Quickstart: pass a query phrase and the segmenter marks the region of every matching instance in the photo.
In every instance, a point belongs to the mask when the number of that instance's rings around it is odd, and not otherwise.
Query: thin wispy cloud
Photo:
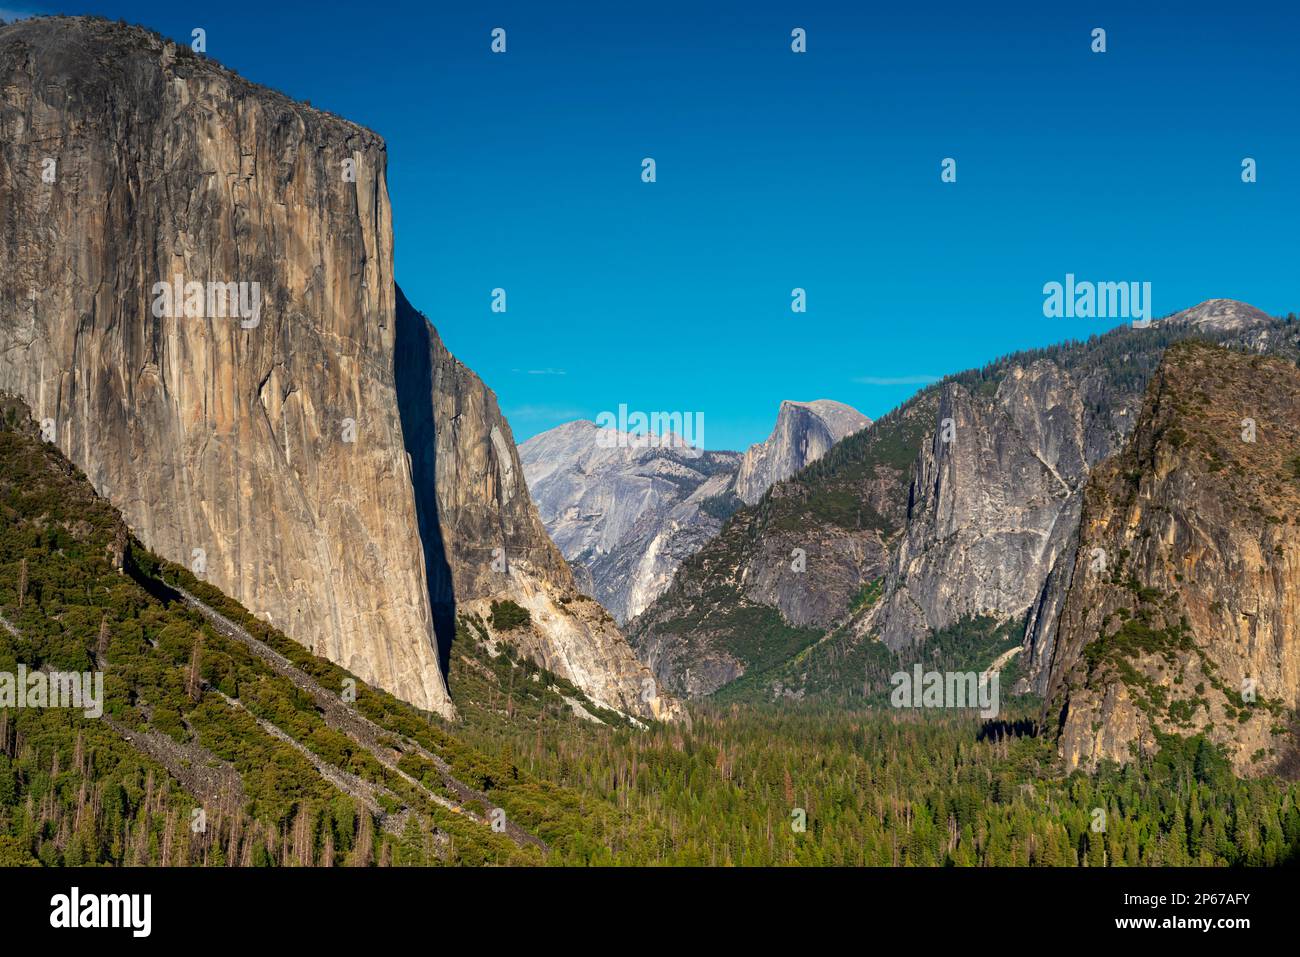
[[[522,405],[504,410],[507,417],[512,420],[529,421],[558,419],[567,420],[582,418],[583,410],[569,407],[542,405]]]
[[[875,386],[922,385],[930,384],[939,381],[943,377],[932,375],[911,375],[907,376],[888,377],[872,376],[854,377],[853,382]]]
[[[547,368],[542,369],[513,369],[512,371],[516,373],[521,373],[529,375],[550,376],[554,375],[559,376],[567,375],[567,371],[563,369]]]

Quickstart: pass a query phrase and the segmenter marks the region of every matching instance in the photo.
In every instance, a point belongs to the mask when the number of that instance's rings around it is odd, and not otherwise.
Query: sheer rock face
[[[705,509],[709,499],[724,501],[732,486],[741,455],[733,452],[702,452],[669,444],[658,446],[637,445],[629,435],[615,442],[591,421],[571,422],[533,437],[519,447],[524,473],[545,525],[564,556],[584,571],[593,595],[621,622],[634,617],[668,585],[679,563],[720,530],[722,513]]]
[[[421,529],[425,546],[433,610],[444,649],[449,647],[453,613],[477,615],[492,641],[511,643],[535,661],[572,682],[598,704],[643,717],[672,720],[684,714],[677,701],[658,693],[649,670],[638,660],[612,618],[599,603],[580,594],[570,568],[546,532],[524,482],[524,471],[509,424],[501,414],[494,392],[447,351],[434,328],[398,292],[397,377],[404,433],[411,455]],[[531,624],[498,633],[491,623],[491,603],[509,600],[528,610]]]
[[[1123,436],[1107,423],[1127,420],[1136,409],[1136,396],[1111,395],[1111,410],[1104,423],[1091,413],[1085,399],[1089,390],[1054,362],[1044,359],[1008,370],[992,395],[981,396],[952,381],[942,390],[935,428],[914,466],[907,527],[893,552],[883,598],[869,624],[889,647],[898,649],[924,639],[932,630],[948,627],[965,615],[1021,616],[1033,605],[1058,557],[1065,551],[1077,522],[1082,488],[1090,466],[1111,451]]]
[[[815,400],[811,402],[784,401],[781,405],[773,432],[765,442],[751,446],[741,461],[735,487],[737,495],[747,504],[755,504],[773,484],[786,479],[820,457],[841,439],[870,425],[872,421],[851,407],[831,400]]]
[[[1096,341],[1063,347],[1048,357],[1008,364],[976,391],[958,381],[945,383],[933,431],[914,465],[906,530],[893,547],[883,598],[856,628],[876,634],[894,649],[918,641],[970,613],[1008,619],[1027,615],[1019,690],[1045,694],[1059,619],[1074,574],[1083,489],[1092,467],[1122,449],[1138,417],[1145,389],[1167,345],[1200,335],[1246,350],[1294,352],[1294,333],[1256,308],[1234,300],[1210,300],[1157,321],[1151,329],[1117,331]],[[951,420],[951,442],[942,442],[944,420]]]
[[[1225,344],[1235,349],[1261,353],[1295,354],[1296,336],[1291,329],[1249,304],[1229,299],[1213,299],[1156,321],[1153,331],[1160,337],[1154,347],[1136,350],[1123,358],[1141,357],[1144,365],[1150,362],[1149,356],[1163,356],[1163,346],[1194,336]],[[1061,550],[1028,614],[1022,656],[1023,676],[1017,690],[1045,695],[1060,615],[1073,579],[1078,541],[1077,529],[1070,542]],[[1101,388],[1094,387],[1087,401],[1100,410],[1110,409],[1111,433],[1116,436],[1116,452],[1123,445],[1140,408],[1148,377],[1120,378],[1111,374],[1091,377]],[[1137,333],[1144,340],[1151,331]]]
[[[745,502],[756,502],[775,482],[782,481],[821,456],[840,439],[869,425],[871,421],[847,405],[827,400],[782,403],[772,437],[743,453],[693,450],[669,443],[656,446],[638,444],[633,436],[614,436],[622,441],[598,441],[603,431],[590,421],[571,422],[529,439],[520,450],[528,483],[545,524],[566,559],[581,568],[593,594],[623,623],[636,617],[667,589],[679,565],[717,535],[726,517]]]
[[[392,367],[394,324],[391,218],[385,183],[386,146],[375,134],[254,85],[148,32],[93,19],[23,21],[0,32],[0,388],[23,395],[39,419],[51,419],[59,446],[117,507],[149,548],[190,567],[303,644],[417,705],[449,716],[453,712],[436,657],[408,465],[403,453]],[[259,283],[261,315],[250,319],[155,316],[154,283],[187,281]],[[356,423],[356,442],[344,441],[349,418]]]
[[[533,613],[533,629],[506,637],[601,702],[633,714],[673,717],[680,706],[647,690],[648,674],[599,605],[577,602],[570,571],[543,531],[529,498],[511,434],[489,390],[451,356],[395,288],[385,146],[375,134],[263,89],[144,30],[84,18],[60,18],[0,27],[0,389],[23,396],[57,441],[153,551],[185,564],[303,644],[420,707],[454,716],[444,677],[456,609],[485,612],[492,597],[511,596]],[[155,309],[155,283],[258,283],[262,310],[254,317],[213,317],[203,300],[193,316]],[[504,549],[505,583],[492,568],[493,547]]]
[[[1069,767],[1094,766],[1101,759],[1128,761],[1134,753],[1156,751],[1156,732],[1190,734],[1204,730],[1211,741],[1224,745],[1239,773],[1260,773],[1274,768],[1286,741],[1286,716],[1300,698],[1300,376],[1291,362],[1191,343],[1172,347],[1150,386],[1138,425],[1125,452],[1097,468],[1088,482],[1077,551],[1050,661],[1047,714],[1060,717],[1060,749]],[[1254,441],[1247,441],[1247,419],[1254,421]]]

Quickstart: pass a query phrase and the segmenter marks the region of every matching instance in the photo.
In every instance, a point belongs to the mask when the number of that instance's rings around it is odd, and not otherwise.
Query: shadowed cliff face
[[[1291,362],[1190,343],[1171,348],[1148,391],[1140,419],[1126,451],[1096,468],[1087,485],[1077,552],[1049,663],[1048,713],[1060,716],[1060,747],[1069,767],[1094,765],[1103,758],[1119,761],[1158,749],[1157,734],[1205,732],[1209,740],[1224,745],[1239,773],[1260,773],[1274,768],[1289,737],[1286,724],[1300,697],[1300,439],[1300,373]]]
[[[433,393],[433,363],[435,331],[410,303],[397,287],[395,378],[403,438],[410,463],[418,525],[440,665],[443,675],[449,674],[451,645],[455,634],[455,587],[443,535],[437,495],[432,493],[438,483],[437,434],[430,397]]]
[[[511,644],[538,663],[569,680],[599,704],[641,717],[672,718],[681,714],[679,704],[655,689],[648,669],[638,661],[612,619],[599,604],[579,593],[570,569],[547,534],[529,494],[509,424],[501,414],[495,395],[478,377],[447,351],[433,326],[397,290],[397,382],[404,434],[411,455],[417,511],[429,572],[430,594],[443,658],[450,652],[456,615],[472,616],[491,642]],[[529,611],[528,625],[500,630],[492,622],[491,603],[509,600]]]
[[[302,643],[415,704],[448,715],[453,713],[435,652],[421,546],[393,378],[394,320],[391,219],[385,182],[386,148],[375,134],[261,88],[145,30],[79,18],[23,22],[0,29],[0,388],[20,394],[51,427],[57,444],[121,510],[141,540],[166,557],[184,563]],[[227,317],[201,294],[183,310],[160,308],[154,285],[184,282],[258,284],[261,307],[256,317]]]

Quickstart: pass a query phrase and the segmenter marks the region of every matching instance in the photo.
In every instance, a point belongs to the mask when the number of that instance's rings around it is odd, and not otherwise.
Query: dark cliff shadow
[[[153,598],[165,607],[169,607],[174,603],[183,602],[181,594],[165,582],[144,569],[136,562],[133,550],[128,547],[125,551],[122,572],[137,584]]]
[[[449,675],[450,653],[455,630],[455,596],[451,570],[442,533],[436,490],[436,435],[432,405],[431,329],[426,318],[411,305],[396,285],[395,380],[404,445],[410,459],[418,527],[424,555],[426,576],[440,663],[444,677]]]

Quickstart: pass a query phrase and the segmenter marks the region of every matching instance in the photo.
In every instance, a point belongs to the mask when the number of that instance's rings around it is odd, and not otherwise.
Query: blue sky
[[[766,437],[781,399],[836,398],[878,417],[932,378],[1023,348],[1103,332],[1114,320],[1044,318],[1042,285],[1072,272],[1081,279],[1150,282],[1156,316],[1217,296],[1241,298],[1275,314],[1300,310],[1300,14],[1266,4],[1095,4],[916,5],[916,11],[871,10],[859,3],[474,3],[454,4],[95,3],[76,7],[3,0],[31,12],[90,12],[141,23],[181,41],[203,26],[210,55],[255,80],[369,126],[387,138],[399,284],[437,326],[451,349],[495,388],[519,440],[562,422],[618,408],[704,412],[706,446],[737,449]],[[807,29],[808,53],[791,53],[791,28]],[[791,288],[807,289],[807,313],[790,312]],[[1257,159],[1258,183],[1241,183],[1242,158]],[[492,28],[507,29],[507,53],[489,51]],[[1090,52],[1092,28],[1107,29],[1107,53]],[[942,158],[957,159],[957,183],[940,182]],[[507,313],[490,312],[494,287],[507,289]],[[642,158],[656,159],[657,183],[641,182]]]

